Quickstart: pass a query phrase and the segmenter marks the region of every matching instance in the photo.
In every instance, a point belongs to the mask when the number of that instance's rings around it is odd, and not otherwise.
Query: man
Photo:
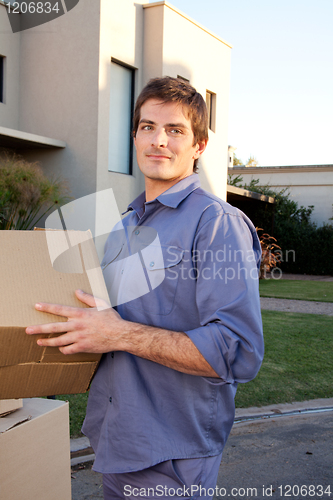
[[[98,311],[94,307],[101,304],[90,295],[77,291],[77,297],[92,308],[81,309],[49,304],[36,304],[37,309],[67,317],[67,322],[29,327],[28,334],[59,332],[64,334],[55,338],[37,340],[40,346],[58,346],[62,353],[91,352],[105,353],[91,386],[83,432],[88,436],[96,454],[94,469],[102,473],[105,499],[146,497],[157,498],[211,498],[216,482],[222,451],[234,420],[234,398],[238,382],[245,382],[255,377],[263,358],[263,344],[257,276],[260,257],[260,245],[253,225],[241,212],[201,189],[196,169],[198,160],[204,151],[208,140],[207,111],[203,98],[187,83],[179,79],[166,77],[151,80],[139,95],[134,114],[134,138],[139,166],[145,178],[145,191],[129,207],[122,228],[112,232],[106,244],[102,265],[112,304],[118,308]],[[165,276],[159,286],[155,286],[160,272]],[[148,229],[159,237],[146,237]],[[142,293],[142,282],[149,287]]]

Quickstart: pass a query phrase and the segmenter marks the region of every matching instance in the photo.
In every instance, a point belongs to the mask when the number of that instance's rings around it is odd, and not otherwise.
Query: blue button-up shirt
[[[144,192],[129,207],[130,212],[109,236],[102,265],[112,304],[124,319],[186,333],[220,378],[189,375],[125,352],[106,353],[103,357],[91,386],[83,432],[88,436],[96,455],[94,470],[104,473],[137,471],[166,460],[212,456],[221,453],[233,424],[234,414],[234,399],[237,383],[252,380],[258,372],[263,356],[263,341],[258,284],[258,270],[260,259],[260,245],[255,229],[250,221],[243,213],[201,188],[198,175],[193,174],[178,183],[152,201],[146,203]]]

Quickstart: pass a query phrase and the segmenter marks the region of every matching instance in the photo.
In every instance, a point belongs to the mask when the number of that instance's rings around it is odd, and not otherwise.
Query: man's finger
[[[59,347],[59,351],[63,354],[68,355],[75,354],[83,352],[82,348],[79,348],[77,343],[74,343],[63,347]]]
[[[67,346],[75,342],[75,338],[69,333],[70,334],[66,334],[51,338],[38,339],[37,343],[38,345],[44,347],[62,347]]]
[[[93,308],[97,307],[99,310],[109,308],[111,307],[109,303],[102,299],[95,297],[94,296],[79,289],[78,288],[75,293],[77,297],[80,301]]]
[[[61,333],[65,333],[72,330],[73,326],[70,322],[56,322],[58,323],[53,323],[36,325],[30,326],[26,328],[26,333],[30,335],[35,334],[42,334]]]
[[[57,304],[45,303],[40,302],[35,304],[35,308],[39,311],[50,313],[55,314],[53,315],[61,316],[69,318],[70,317],[74,317],[83,309],[69,306],[66,306]]]

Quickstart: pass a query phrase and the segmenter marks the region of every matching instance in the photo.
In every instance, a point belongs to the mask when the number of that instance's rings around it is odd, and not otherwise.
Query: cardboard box
[[[43,399],[28,399],[23,401],[23,407],[10,415],[0,419],[0,498],[4,500],[71,500],[70,440],[69,435],[68,402]]]
[[[100,354],[86,354],[64,355],[55,347],[43,348],[37,345],[37,339],[46,335],[30,336],[25,333],[25,328],[30,325],[67,320],[61,317],[35,310],[34,306],[37,301],[62,304],[78,307],[86,307],[76,297],[74,293],[78,288],[108,301],[108,295],[97,255],[90,231],[0,231],[0,283],[2,288],[0,306],[0,399],[23,398],[39,396],[86,392],[100,359]]]
[[[0,417],[1,417],[10,413],[11,413],[17,409],[22,407],[23,405],[22,399],[10,399],[6,400],[0,400]]]

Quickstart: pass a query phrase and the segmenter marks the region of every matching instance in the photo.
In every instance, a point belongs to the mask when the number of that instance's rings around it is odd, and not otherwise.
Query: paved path
[[[219,473],[217,494],[213,499],[258,499],[267,500],[268,498],[290,500],[331,499],[333,490],[333,463],[332,444],[333,440],[332,411],[327,412],[279,417],[267,420],[262,420],[237,424],[233,428],[224,451]]]
[[[333,282],[333,276],[323,276],[313,275],[299,274],[295,274],[283,273],[281,279],[296,280],[303,280],[318,281],[329,282]]]
[[[260,297],[261,309],[289,312],[305,313],[314,314],[333,316],[333,303],[327,302],[320,302],[297,300],[282,299],[272,298],[268,298]]]

